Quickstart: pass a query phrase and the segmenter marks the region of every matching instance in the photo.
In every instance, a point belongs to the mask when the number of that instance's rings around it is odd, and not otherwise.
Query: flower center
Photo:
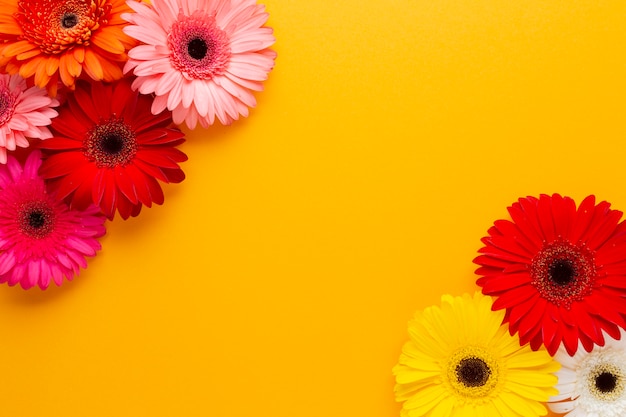
[[[591,293],[593,285],[597,275],[594,254],[583,245],[575,245],[563,240],[559,240],[545,245],[533,259],[530,268],[531,282],[542,296],[552,303],[569,308],[574,301],[579,301]]]
[[[54,212],[52,207],[44,201],[32,201],[23,204],[19,209],[18,220],[19,227],[23,234],[34,239],[41,239],[49,235],[54,228]]]
[[[188,53],[191,57],[197,60],[200,60],[204,58],[209,50],[209,48],[205,40],[198,38],[194,38],[189,42],[187,47]]]
[[[468,387],[477,387],[484,386],[487,382],[491,373],[491,371],[487,364],[482,359],[475,357],[471,357],[469,358],[463,358],[456,367],[457,381]]]
[[[602,393],[610,393],[616,388],[617,384],[617,377],[609,372],[602,372],[601,374],[597,375],[595,379],[595,383],[596,389]]]
[[[497,359],[484,348],[472,346],[467,346],[460,349],[453,354],[448,361],[446,367],[447,385],[458,395],[468,398],[483,400],[489,397],[498,387],[500,380],[500,365]]]
[[[210,79],[224,73],[230,59],[230,44],[227,34],[217,26],[214,14],[210,16],[202,11],[197,11],[188,17],[180,13],[177,20],[172,26],[168,38],[168,46],[171,52],[170,59],[174,68],[191,78],[200,79]]]
[[[61,24],[63,28],[68,29],[72,28],[78,24],[78,17],[75,13],[67,12],[66,11],[61,18]]]
[[[38,46],[43,53],[52,54],[58,54],[77,45],[83,45],[88,46],[93,32],[106,25],[111,13],[112,5],[108,3],[79,0],[60,1],[56,0],[18,0],[18,10],[15,17],[22,30],[24,39]]]
[[[129,163],[135,156],[137,149],[137,143],[135,135],[131,128],[121,120],[113,117],[108,121],[94,126],[87,136],[83,150],[84,154],[89,158],[95,161],[99,168],[105,167],[112,168],[118,166],[123,166]]]
[[[577,272],[569,259],[556,259],[549,267],[548,274],[553,282],[558,285],[564,285],[568,284],[574,280],[577,275]]]
[[[1,126],[8,122],[12,117],[14,112],[15,106],[16,97],[9,91],[8,86],[0,85],[0,126]]]
[[[598,399],[606,401],[612,401],[621,398],[624,388],[623,374],[620,368],[610,363],[602,363],[594,367],[588,375],[588,385],[590,393]]]

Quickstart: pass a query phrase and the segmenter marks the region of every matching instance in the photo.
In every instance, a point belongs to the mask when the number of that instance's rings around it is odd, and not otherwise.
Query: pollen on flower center
[[[51,233],[54,227],[54,210],[46,201],[32,201],[22,204],[18,212],[19,217],[18,222],[21,232],[31,238],[40,239],[46,237]]]
[[[135,156],[137,149],[137,143],[135,135],[132,129],[121,120],[113,117],[109,121],[96,125],[88,134],[83,151],[86,156],[94,160],[99,167],[107,167],[112,168],[116,166],[124,166],[130,162]]]
[[[583,244],[575,245],[563,240],[558,240],[544,246],[533,259],[530,268],[531,282],[545,299],[559,306],[569,308],[574,301],[579,301],[591,293],[593,284],[597,275],[594,255]]]

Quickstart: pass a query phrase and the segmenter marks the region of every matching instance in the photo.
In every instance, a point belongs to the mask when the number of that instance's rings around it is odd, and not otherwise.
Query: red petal
[[[39,174],[46,179],[49,179],[66,176],[74,172],[78,169],[86,169],[90,166],[84,156],[82,152],[74,151],[70,151],[68,152],[56,153],[46,157],[42,162],[42,165],[39,170]]]
[[[111,113],[124,117],[124,119],[128,121],[132,120],[132,115],[126,115],[124,112],[125,109],[132,109],[132,113],[135,113],[135,109],[138,93],[131,91],[130,82],[128,78],[125,78],[115,83],[112,95],[112,99],[110,103],[111,107]]]
[[[91,124],[96,124],[100,122],[100,116],[92,98],[90,88],[84,83],[79,83],[76,88],[73,95],[74,99],[84,112],[88,119],[90,119]],[[98,102],[98,106],[103,106],[105,103]]]
[[[83,142],[78,140],[59,136],[56,137],[40,141],[37,146],[38,149],[51,150],[61,151],[76,150],[82,150]]]
[[[109,220],[113,219],[115,213],[117,200],[117,194],[116,185],[111,170],[102,169],[99,170],[96,182],[100,187],[98,191],[101,195],[101,199],[99,204],[103,213]]]
[[[114,178],[118,188],[128,201],[133,205],[138,203],[137,195],[134,184],[136,182],[134,176],[133,178],[130,174],[131,169],[126,169],[119,166],[114,167]],[[128,165],[127,168],[133,167],[132,165]],[[118,204],[119,207],[119,201]]]
[[[137,152],[135,157],[149,164],[155,165],[160,167],[177,169],[179,167],[177,163],[171,160],[168,156],[167,152],[163,152],[159,150],[147,149],[142,149]]]
[[[133,165],[147,175],[152,176],[164,182],[168,182],[168,177],[164,174],[163,170],[155,166],[144,162],[139,159],[133,159]]]
[[[578,208],[576,218],[570,236],[570,241],[575,244],[578,243],[586,232],[588,228],[592,218],[595,204],[595,197],[592,195],[585,198]]]
[[[610,212],[602,215],[602,219],[587,240],[588,249],[594,250],[601,247],[610,237],[616,230],[617,225],[622,216],[622,212],[611,210]]]
[[[156,179],[150,177],[146,177],[146,182],[149,188],[152,201],[159,205],[163,204],[164,200],[164,196],[161,188]]]
[[[537,206],[537,214],[540,226],[540,229],[543,234],[544,238],[547,242],[553,242],[557,238],[556,234],[555,225],[553,220],[552,203],[552,197],[545,195],[541,195],[539,202]]]
[[[566,197],[562,197],[557,194],[553,196],[552,206],[553,212],[553,220],[555,224],[556,235],[565,239],[569,238],[570,230],[573,224],[576,212],[576,205],[573,199]]]
[[[183,181],[186,177],[184,172],[180,169],[173,169],[163,168],[162,170],[164,173],[166,177],[166,181],[164,182],[175,183],[179,183]]]
[[[504,291],[513,290],[520,286],[530,284],[531,279],[529,273],[517,273],[513,274],[504,274],[492,277],[482,281],[481,285],[488,294],[497,294]]]

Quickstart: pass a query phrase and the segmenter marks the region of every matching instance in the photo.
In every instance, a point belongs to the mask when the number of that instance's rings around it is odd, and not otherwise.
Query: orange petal
[[[122,71],[120,67],[114,63],[109,61],[105,59],[98,57],[102,66],[104,74],[104,80],[108,82],[114,81],[122,78]]]
[[[15,56],[25,52],[30,51],[36,48],[36,46],[27,41],[23,40],[22,41],[18,41],[7,45],[4,49],[3,54],[6,56]]]
[[[41,86],[46,86],[50,80],[50,75],[48,75],[46,69],[47,65],[47,61],[44,66],[44,64],[38,66],[35,75],[34,81],[36,85]]]
[[[104,74],[103,69],[98,58],[94,52],[90,49],[86,49],[85,52],[84,68],[87,73],[92,79],[100,81],[104,78]]]
[[[74,49],[74,57],[78,63],[83,63],[85,58],[85,48],[81,47],[78,47]]]
[[[12,22],[6,22],[4,23],[0,23],[0,33],[2,33],[8,35],[22,35],[23,33],[20,27]]]
[[[34,75],[39,65],[43,65],[43,58],[40,56],[38,56],[25,63],[19,67],[19,74],[24,78],[28,78]],[[42,88],[46,85],[37,85]]]
[[[33,49],[33,50],[23,53],[20,54],[16,56],[16,59],[20,61],[24,61],[32,58],[40,54],[41,53],[39,49]]]
[[[110,52],[114,54],[121,54],[125,52],[124,46],[117,38],[108,33],[108,31],[104,28],[92,35],[91,40],[93,44],[106,51]]]
[[[68,66],[69,54],[62,54],[60,58],[59,67],[59,73],[62,83],[73,90],[75,82],[74,78],[70,72]],[[72,61],[77,62],[73,58],[72,56]]]
[[[65,54],[67,57],[68,72],[74,77],[79,77],[82,71],[82,66],[75,58],[73,54]]]
[[[57,57],[53,56],[54,57],[48,57],[48,59],[46,63],[46,71],[47,75],[51,76],[58,70],[59,64],[59,60]]]
[[[58,77],[59,79],[58,73],[55,73],[51,78],[51,79],[48,84],[47,89],[48,95],[51,97],[56,97],[58,90]]]

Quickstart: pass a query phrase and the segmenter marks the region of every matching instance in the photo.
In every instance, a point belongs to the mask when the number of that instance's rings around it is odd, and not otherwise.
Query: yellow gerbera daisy
[[[51,95],[55,95],[59,80],[66,86],[73,89],[75,81],[83,72],[96,81],[113,81],[122,77],[121,65],[128,59],[126,53],[135,43],[130,37],[123,33],[122,29],[126,24],[120,15],[131,10],[124,0],[0,0],[0,70],[13,74],[18,73],[25,79],[33,77],[35,85],[42,88],[47,88]]]
[[[397,383],[395,389],[397,401],[404,401],[401,416],[406,417],[460,417],[467,416],[496,417],[500,416],[527,417],[547,415],[547,410],[542,403],[557,393],[555,386],[557,378],[554,374],[561,366],[542,348],[533,352],[528,345],[520,346],[518,338],[510,335],[507,326],[502,325],[504,311],[491,312],[492,299],[478,292],[472,297],[466,293],[463,297],[442,296],[441,306],[428,307],[422,312],[417,312],[409,324],[410,341],[405,344],[399,362],[393,370]]]

